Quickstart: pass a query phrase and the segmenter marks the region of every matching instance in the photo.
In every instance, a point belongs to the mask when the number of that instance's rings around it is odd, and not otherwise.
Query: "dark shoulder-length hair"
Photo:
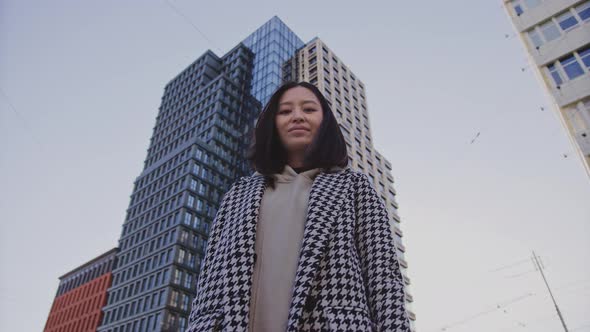
[[[338,124],[328,102],[317,87],[307,82],[287,82],[278,88],[271,97],[259,116],[254,130],[253,137],[247,156],[253,168],[260,173],[268,177],[276,173],[280,173],[287,162],[287,152],[280,140],[275,123],[275,118],[278,111],[280,98],[287,90],[300,86],[308,89],[318,98],[323,112],[323,118],[318,131],[305,152],[304,168],[321,168],[328,169],[335,166],[346,167],[348,163],[347,146]]]

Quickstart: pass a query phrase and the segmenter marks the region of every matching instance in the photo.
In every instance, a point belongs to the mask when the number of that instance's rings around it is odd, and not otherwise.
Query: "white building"
[[[406,303],[406,310],[410,319],[412,331],[415,331],[415,324],[416,316],[413,310],[412,302],[414,301],[409,289],[411,281],[407,274],[408,263],[405,258],[406,249],[402,242],[403,233],[400,227],[401,220],[397,212],[398,204],[395,197],[394,180],[391,174],[392,168],[391,163],[374,148],[370,126],[365,89],[364,84],[322,40],[315,37],[298,51],[292,59],[283,65],[283,79],[287,81],[304,81],[309,82],[317,87],[327,99],[340,127],[347,144],[351,168],[358,170],[368,175],[388,210],[399,262],[405,285]]]
[[[587,173],[590,177],[590,0],[503,0],[510,17],[528,52],[531,61],[534,65],[547,90],[552,96],[562,123],[566,128],[575,149],[581,158]]]

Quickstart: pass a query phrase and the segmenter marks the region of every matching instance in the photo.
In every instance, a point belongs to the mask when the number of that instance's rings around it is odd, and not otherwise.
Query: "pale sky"
[[[193,24],[172,10],[166,1],[0,1],[0,331],[42,331],[57,288],[59,276],[117,245],[134,179],[140,174],[165,83],[210,48],[220,56],[276,14],[305,42],[318,35],[366,85],[370,121],[376,148],[392,163],[401,216],[418,332],[514,331],[554,332],[563,331],[540,275],[528,259],[534,249],[546,265],[545,272],[570,331],[590,331],[590,266],[590,216],[590,182],[556,115],[551,100],[535,76],[500,0],[412,1],[171,1]]]

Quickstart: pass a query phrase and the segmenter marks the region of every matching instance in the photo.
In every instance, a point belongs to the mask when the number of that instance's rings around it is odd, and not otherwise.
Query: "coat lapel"
[[[339,208],[338,204],[342,201],[341,197],[345,191],[341,187],[342,182],[336,180],[343,173],[321,173],[314,181],[310,192],[307,217],[304,231],[304,235],[299,257],[288,321],[288,331],[299,331],[304,307],[310,303],[309,294],[318,272],[320,263],[327,249],[331,233],[338,215]]]
[[[339,211],[338,205],[346,191],[343,187],[345,181],[336,181],[344,172],[334,173],[321,172],[314,180],[310,193],[308,203],[308,208],[302,244],[300,251],[288,321],[288,331],[298,331],[301,323],[302,314],[311,288],[319,270],[319,265],[326,251],[332,230]],[[232,252],[241,254],[231,260],[238,260],[231,265],[241,271],[235,275],[241,280],[225,280],[226,286],[232,291],[230,297],[243,299],[238,302],[233,303],[225,310],[235,314],[241,311],[237,307],[244,304],[243,300],[251,295],[252,278],[255,261],[255,245],[256,231],[261,203],[267,182],[262,175],[251,176],[248,181],[252,181],[243,187],[243,191],[239,195],[248,211],[244,222],[232,223],[232,239],[237,236],[241,240],[233,242],[240,247],[227,248]]]

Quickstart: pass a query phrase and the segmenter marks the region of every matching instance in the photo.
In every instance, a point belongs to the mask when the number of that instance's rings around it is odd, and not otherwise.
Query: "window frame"
[[[586,2],[580,4],[574,7],[576,13],[579,19],[584,22],[585,21],[590,21],[590,1],[586,1]],[[581,12],[583,12],[586,11],[587,17],[585,18],[582,17]]]
[[[580,21],[579,23],[578,19],[574,13],[568,9],[568,10],[559,15],[555,16],[555,21],[556,19],[557,24],[562,31],[567,32],[579,26]],[[572,19],[576,22],[574,24],[564,28],[565,27],[561,24],[569,20]]]
[[[558,60],[564,72],[570,81],[582,76],[586,73],[584,69],[580,63],[579,64],[578,58],[575,53],[573,53],[569,56],[565,56]],[[582,72],[573,77],[570,76],[570,72],[565,68],[572,68],[572,67],[581,71]],[[575,68],[576,65],[579,68]]]
[[[559,25],[555,22],[551,19],[542,24],[539,24],[539,28],[542,35],[545,40],[546,43],[559,39],[562,35]],[[545,32],[550,28],[554,28],[555,30],[558,34],[555,38],[551,39],[549,39]]]

